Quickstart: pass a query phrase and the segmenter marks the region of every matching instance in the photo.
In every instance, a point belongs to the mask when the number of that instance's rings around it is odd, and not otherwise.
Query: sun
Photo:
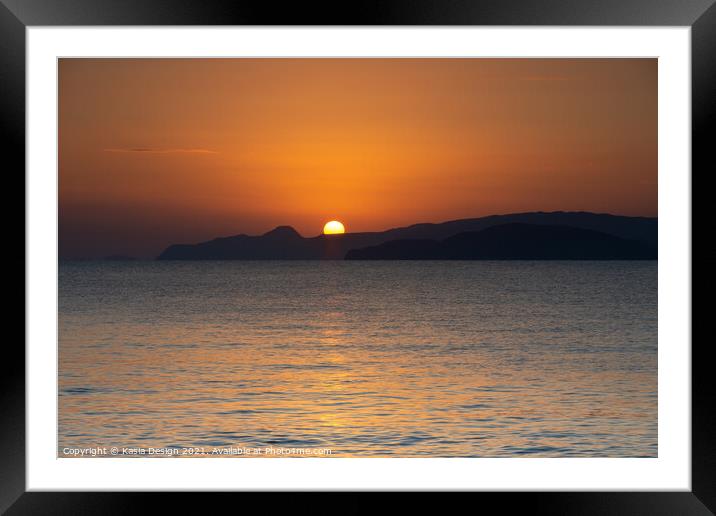
[[[324,226],[323,230],[323,234],[327,235],[336,234],[341,234],[345,233],[345,227],[341,222],[334,220],[331,221],[327,222]]]

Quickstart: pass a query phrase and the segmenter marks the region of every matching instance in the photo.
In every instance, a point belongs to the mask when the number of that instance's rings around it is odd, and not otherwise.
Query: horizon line
[[[445,220],[436,222],[418,222],[406,225],[389,227],[385,229],[352,232],[347,231],[343,234],[358,235],[379,233],[410,228],[415,226],[448,224],[448,223],[497,217],[536,214],[582,214],[639,219],[649,219],[658,220],[658,216],[640,215],[626,215],[604,212],[595,212],[584,210],[557,210],[549,211],[537,210],[535,211],[528,211],[501,213],[472,217]],[[117,252],[109,253],[100,257],[80,256],[61,256],[58,251],[58,261],[81,261],[104,260],[109,258],[120,257],[124,259],[139,260],[154,260],[154,255],[133,255]],[[216,236],[202,242],[231,238],[239,236],[254,237],[261,237],[279,228],[290,228],[300,237],[304,239],[318,238],[325,236],[322,232],[312,236],[305,236],[289,224],[280,224],[258,234],[237,233],[221,236]],[[168,244],[171,245],[195,245],[201,242],[184,244]],[[342,235],[331,235],[340,237]]]

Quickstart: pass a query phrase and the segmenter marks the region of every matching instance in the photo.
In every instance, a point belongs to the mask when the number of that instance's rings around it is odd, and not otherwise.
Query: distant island
[[[584,212],[532,212],[456,220],[440,223],[424,223],[378,232],[348,233],[337,235],[322,235],[305,238],[289,226],[280,226],[260,236],[240,235],[218,238],[200,243],[171,245],[159,255],[158,260],[307,260],[412,259],[657,259],[658,222],[656,218],[632,217]]]
[[[463,232],[441,241],[420,239],[412,240],[394,240],[375,246],[349,251],[346,256],[346,260],[613,260],[656,259],[656,248],[641,242],[621,238],[601,232],[571,227],[514,223],[508,223],[473,232]]]

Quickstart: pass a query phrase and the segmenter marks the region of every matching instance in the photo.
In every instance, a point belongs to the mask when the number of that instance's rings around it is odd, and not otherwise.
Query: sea
[[[168,261],[83,262],[59,264],[58,457],[139,456],[310,457],[657,457],[657,261],[383,261]]]

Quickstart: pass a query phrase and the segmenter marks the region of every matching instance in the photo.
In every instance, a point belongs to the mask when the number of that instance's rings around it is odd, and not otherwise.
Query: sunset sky
[[[324,223],[334,218],[343,222],[348,232],[381,230],[403,225],[524,211],[580,210],[629,215],[657,216],[657,59],[61,59],[59,63],[59,244],[61,257],[90,258],[118,254],[153,258],[171,243],[188,243],[241,233],[260,234],[278,225],[291,225],[306,237],[320,234]]]

